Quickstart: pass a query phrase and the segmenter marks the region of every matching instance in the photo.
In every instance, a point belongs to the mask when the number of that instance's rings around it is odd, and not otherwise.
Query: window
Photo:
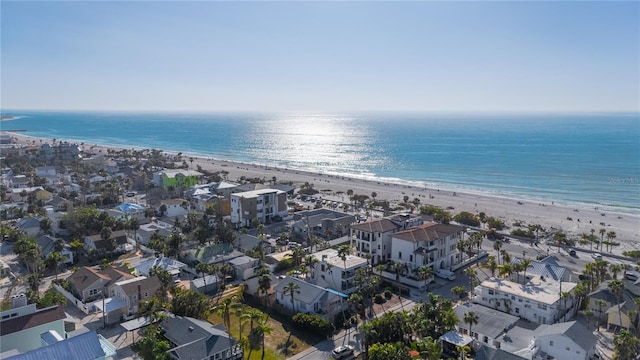
[[[399,252],[398,255],[399,259],[402,259],[402,252]]]
[[[569,351],[570,351],[570,347],[566,347],[566,350]]]
[[[553,340],[550,340],[549,343],[550,346],[553,346],[554,344]]]
[[[413,262],[413,255],[410,255],[410,257],[409,261],[412,262]]]
[[[494,291],[492,290],[488,290],[489,295],[494,295]]]
[[[517,314],[519,314],[519,308],[515,308],[516,315]]]
[[[324,272],[325,270],[325,264],[322,264],[321,267],[321,271]]]

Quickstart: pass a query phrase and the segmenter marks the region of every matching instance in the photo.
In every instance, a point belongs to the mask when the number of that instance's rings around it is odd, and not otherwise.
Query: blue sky
[[[640,2],[179,2],[1,2],[1,109],[29,109],[155,111],[296,111],[390,110],[426,111],[640,111]]]

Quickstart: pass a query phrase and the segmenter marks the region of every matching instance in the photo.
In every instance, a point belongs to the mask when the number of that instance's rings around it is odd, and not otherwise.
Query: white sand
[[[516,219],[525,224],[539,224],[546,229],[560,229],[565,232],[572,238],[578,239],[581,233],[589,233],[591,228],[596,230],[595,235],[599,237],[598,230],[603,227],[608,231],[615,231],[617,235],[615,241],[621,245],[613,249],[613,254],[620,254],[626,250],[640,249],[640,214],[618,213],[590,207],[571,207],[545,202],[530,201],[480,194],[447,191],[406,185],[359,179],[280,168],[198,157],[194,157],[193,169],[199,165],[202,169],[212,171],[228,171],[228,181],[235,181],[243,176],[249,178],[263,178],[269,181],[275,176],[278,182],[291,182],[295,185],[300,185],[306,182],[313,184],[315,189],[323,192],[323,198],[340,201],[349,202],[346,192],[350,189],[356,194],[371,196],[372,191],[377,193],[377,200],[388,200],[392,205],[403,201],[404,195],[409,196],[409,202],[418,197],[422,204],[430,204],[445,208],[452,207],[451,213],[455,214],[465,210],[474,213],[484,212],[488,215],[503,220],[509,227]],[[25,143],[33,138],[13,133],[19,143]],[[96,146],[91,150],[96,152],[102,149],[105,154],[107,149],[114,147]],[[91,145],[85,144],[88,150]]]

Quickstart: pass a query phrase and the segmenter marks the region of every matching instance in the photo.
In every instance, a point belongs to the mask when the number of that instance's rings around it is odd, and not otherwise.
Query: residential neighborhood
[[[396,204],[352,190],[348,196],[315,189],[312,183],[279,183],[274,179],[228,179],[224,174],[192,169],[188,157],[154,150],[110,150],[101,153],[81,144],[57,142],[16,148],[2,156],[2,308],[0,323],[0,357],[4,359],[68,358],[73,359],[253,359],[267,354],[271,358],[374,358],[384,351],[397,352],[399,359],[608,359],[626,350],[621,335],[636,342],[639,328],[640,278],[631,258],[606,254],[606,260],[592,258],[585,245],[576,256],[573,242],[551,228],[536,239],[515,236],[474,214],[457,214],[428,206],[412,207],[412,203]],[[581,270],[572,264],[580,257]],[[598,244],[595,234],[588,241]]]

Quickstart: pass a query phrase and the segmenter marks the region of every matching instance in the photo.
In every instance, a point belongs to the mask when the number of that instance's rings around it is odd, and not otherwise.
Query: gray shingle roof
[[[326,292],[325,289],[316,285],[309,283],[297,278],[287,276],[287,277],[279,282],[275,287],[275,291],[282,293],[287,285],[292,282],[299,286],[299,293],[294,293],[294,300],[302,302],[306,304],[310,304],[316,299]]]
[[[164,336],[177,346],[169,351],[172,355],[178,359],[203,359],[223,351],[236,344],[236,340],[230,337],[225,331],[214,325],[204,321],[188,317],[175,316],[171,316],[160,322],[160,327],[165,331]]]
[[[519,319],[518,317],[480,305],[471,303],[466,303],[455,306],[453,309],[458,318],[458,327],[468,329],[469,324],[464,322],[464,315],[468,312],[473,311],[478,317],[478,323],[472,326],[472,331],[494,338],[498,337],[504,330],[513,326]]]
[[[550,335],[550,336],[562,334],[571,339],[583,349],[588,351],[594,347],[598,340],[596,336],[591,333],[585,326],[575,321],[570,321],[568,322],[558,323],[551,325],[541,326],[539,329],[539,335]]]

